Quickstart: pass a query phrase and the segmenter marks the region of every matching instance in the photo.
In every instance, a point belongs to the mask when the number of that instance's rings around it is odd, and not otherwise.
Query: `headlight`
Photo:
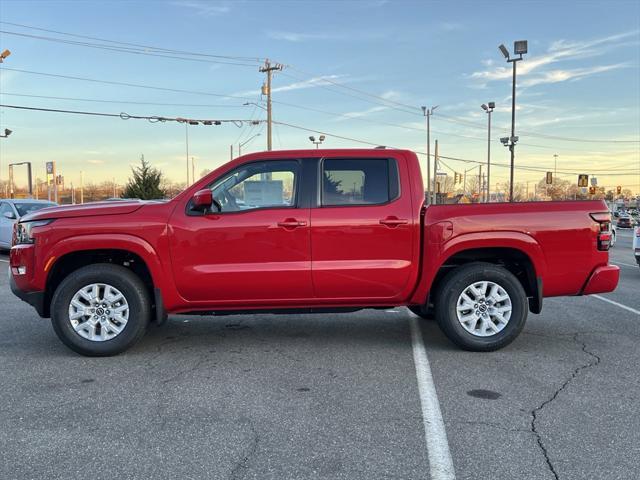
[[[18,222],[14,224],[13,240],[13,245],[30,244],[34,243],[34,240],[31,235],[33,228],[43,226],[50,224],[54,220],[49,219],[47,220],[43,220],[22,222]]]

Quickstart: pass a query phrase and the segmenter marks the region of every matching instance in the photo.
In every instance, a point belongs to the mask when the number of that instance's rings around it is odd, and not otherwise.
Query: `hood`
[[[108,201],[88,203],[79,205],[67,205],[44,208],[20,218],[21,222],[50,219],[81,217],[92,217],[106,215],[120,215],[132,213],[139,209],[146,204],[155,203],[161,203],[158,201],[127,200],[125,201]]]

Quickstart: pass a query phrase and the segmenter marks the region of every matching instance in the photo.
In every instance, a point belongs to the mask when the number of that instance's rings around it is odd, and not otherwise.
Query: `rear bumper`
[[[612,292],[617,286],[619,279],[620,267],[613,265],[607,265],[605,266],[598,267],[594,270],[582,291],[581,294],[584,295]]]
[[[11,291],[20,299],[34,307],[39,315],[44,318],[46,318],[44,304],[45,292],[39,291],[27,292],[20,289],[17,285],[11,272],[11,269],[8,269],[9,275],[9,280]]]

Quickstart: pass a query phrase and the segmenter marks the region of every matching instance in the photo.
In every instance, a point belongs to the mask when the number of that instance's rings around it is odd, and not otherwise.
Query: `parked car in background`
[[[615,245],[617,238],[617,228],[615,224],[615,222],[611,222],[610,226],[612,235],[611,238],[610,247],[616,246]]]
[[[621,213],[618,218],[616,224],[617,228],[632,228],[634,223],[634,222],[631,216],[625,213]]]
[[[640,226],[635,227],[635,233],[633,239],[633,246],[632,246],[634,253],[636,261],[640,267]]]
[[[12,239],[13,225],[22,217],[28,214],[47,207],[57,206],[54,202],[28,199],[2,199],[0,202],[0,250],[9,250],[11,247]]]

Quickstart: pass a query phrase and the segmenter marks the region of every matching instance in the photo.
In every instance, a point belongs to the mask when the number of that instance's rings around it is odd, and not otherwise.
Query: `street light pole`
[[[319,147],[323,142],[325,140],[325,136],[324,135],[320,135],[317,141],[315,137],[316,136],[310,136],[309,139],[316,147],[316,149],[319,149]]]
[[[514,54],[519,55],[517,58],[511,58],[508,50],[502,43],[499,47],[500,50],[505,57],[508,63],[512,63],[513,67],[512,80],[512,111],[511,132],[510,141],[508,144],[511,156],[510,163],[510,188],[509,201],[513,203],[514,176],[515,146],[517,139],[515,135],[515,122],[516,100],[516,66],[517,62],[523,59],[522,55],[527,53],[528,49],[526,40],[514,41]]]
[[[490,175],[491,153],[491,114],[495,107],[495,102],[488,102],[488,104],[482,104],[481,107],[488,115],[488,133],[487,156],[487,176],[486,195],[485,202],[490,202]]]
[[[240,143],[238,145],[238,156],[241,156],[241,150],[243,146],[247,144],[256,137],[262,135],[259,133],[257,133],[245,141],[246,142]]]
[[[429,109],[425,106],[421,106],[424,115],[426,119],[426,129],[427,137],[426,144],[427,166],[427,190],[426,201],[427,205],[435,202],[435,173],[434,176],[434,182],[433,197],[432,199],[431,180],[431,165],[430,142],[430,118],[434,111],[438,106],[433,106]]]

